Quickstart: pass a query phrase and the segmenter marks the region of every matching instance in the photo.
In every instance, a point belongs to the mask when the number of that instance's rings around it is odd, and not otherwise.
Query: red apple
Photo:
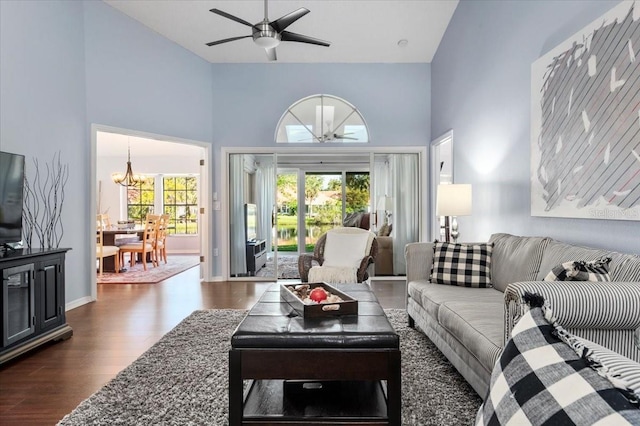
[[[320,287],[316,287],[310,292],[309,297],[312,300],[318,303],[322,302],[323,300],[327,299],[327,293],[324,289]]]

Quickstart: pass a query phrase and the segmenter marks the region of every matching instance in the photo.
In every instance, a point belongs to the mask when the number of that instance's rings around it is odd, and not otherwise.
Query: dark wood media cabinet
[[[253,276],[261,269],[266,265],[267,256],[266,247],[266,240],[257,240],[255,241],[248,241],[246,245],[246,253],[247,271],[248,275]]]
[[[0,304],[2,312],[0,319],[1,336],[0,365],[28,351],[48,342],[70,338],[74,332],[66,322],[65,309],[65,255],[69,248],[60,249],[24,249],[0,254],[0,275],[2,279],[2,289],[0,293]]]

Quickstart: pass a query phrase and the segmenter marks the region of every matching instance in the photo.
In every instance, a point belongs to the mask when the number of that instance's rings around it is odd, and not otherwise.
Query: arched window
[[[301,99],[290,106],[281,117],[276,130],[275,139],[277,143],[369,143],[369,133],[365,120],[355,106],[345,100],[335,96],[324,94],[318,94]]]

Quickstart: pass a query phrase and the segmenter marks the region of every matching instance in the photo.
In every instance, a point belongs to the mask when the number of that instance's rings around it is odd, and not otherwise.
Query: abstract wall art
[[[531,215],[536,216],[626,220],[640,220],[640,0],[622,2],[532,64],[531,171]]]

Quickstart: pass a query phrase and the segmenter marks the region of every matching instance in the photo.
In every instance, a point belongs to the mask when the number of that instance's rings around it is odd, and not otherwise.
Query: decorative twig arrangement
[[[50,164],[46,163],[46,173],[41,173],[38,160],[34,157],[35,173],[31,184],[25,175],[24,190],[24,199],[23,220],[25,225],[23,229],[24,239],[27,247],[31,248],[34,234],[38,237],[41,248],[58,248],[64,232],[61,216],[65,193],[65,187],[69,174],[69,168],[67,164],[63,165],[60,160],[60,155],[58,151],[54,156]]]

